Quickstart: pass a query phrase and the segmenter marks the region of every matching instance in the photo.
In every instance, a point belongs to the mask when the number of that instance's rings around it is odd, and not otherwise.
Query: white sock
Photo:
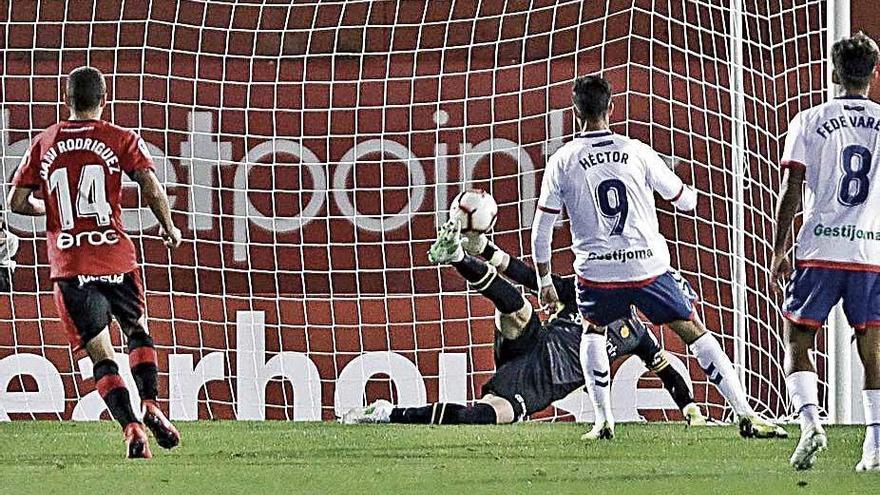
[[[819,423],[818,402],[818,376],[815,372],[809,371],[800,371],[793,373],[786,377],[786,387],[794,409],[799,417],[802,432],[818,428],[822,428]]]
[[[610,365],[607,352],[605,334],[585,333],[582,337],[580,347],[580,359],[587,390],[593,404],[596,417],[596,423],[606,421],[612,424],[614,423],[610,400]]]
[[[510,255],[493,243],[486,238],[485,246],[482,246],[480,251],[483,252],[486,246],[491,245],[495,250],[492,256],[487,260],[486,260],[489,264],[498,268],[502,266],[507,267],[509,263],[510,259]]]
[[[714,383],[739,417],[754,415],[754,411],[748,403],[748,399],[730,360],[713,335],[708,332],[688,346],[696,357],[699,364],[706,373],[709,380]]]
[[[880,451],[880,390],[863,390],[862,394],[866,429],[865,439],[863,445],[863,456],[868,456]]]

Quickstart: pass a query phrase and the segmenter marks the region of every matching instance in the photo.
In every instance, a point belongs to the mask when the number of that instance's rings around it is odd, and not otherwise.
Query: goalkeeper
[[[576,303],[574,280],[553,275],[553,282],[565,307],[546,323],[542,324],[536,313],[514,286],[498,273],[534,292],[538,287],[535,271],[523,261],[504,252],[482,235],[462,238],[458,221],[452,220],[441,228],[438,238],[429,251],[429,260],[433,263],[449,263],[468,281],[470,286],[491,300],[496,307],[495,374],[482,388],[482,398],[471,406],[449,403],[442,403],[410,408],[395,408],[388,401],[379,400],[367,407],[355,408],[345,414],[341,420],[346,423],[478,424],[506,424],[521,420],[584,386],[579,357],[580,339],[583,331]],[[657,374],[690,425],[703,425],[706,421],[693,399],[684,379],[668,362],[665,354],[650,331],[634,316],[609,324],[608,350],[610,361],[630,353],[639,356],[650,370]],[[602,377],[603,386],[610,386],[610,377]]]

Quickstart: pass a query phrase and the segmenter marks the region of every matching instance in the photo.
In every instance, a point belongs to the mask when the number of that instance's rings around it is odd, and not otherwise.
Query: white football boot
[[[344,424],[386,424],[390,422],[390,415],[394,406],[387,400],[380,399],[365,407],[359,407],[351,409],[344,414],[340,420]]]
[[[880,471],[880,451],[875,451],[868,454],[863,454],[862,458],[855,468],[856,471],[861,472]]]
[[[8,231],[0,231],[0,258],[0,266],[3,266],[14,269],[16,265],[13,259],[18,250],[20,241],[19,237]]]
[[[817,454],[827,448],[827,438],[824,430],[821,426],[817,425],[816,426],[803,430],[800,439],[796,448],[790,459],[790,464],[798,470],[806,470],[812,468],[816,461]]]
[[[601,422],[594,423],[593,427],[589,432],[585,433],[581,436],[581,440],[587,441],[602,440],[609,440],[614,438],[614,423],[606,420]]]
[[[788,432],[782,427],[770,421],[758,414],[753,414],[749,416],[740,417],[739,424],[740,435],[745,438],[788,438]]]

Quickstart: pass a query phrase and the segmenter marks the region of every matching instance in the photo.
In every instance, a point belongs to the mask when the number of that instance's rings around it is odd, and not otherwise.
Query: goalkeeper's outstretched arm
[[[506,399],[492,394],[488,394],[472,405],[465,405],[440,402],[418,407],[395,407],[389,402],[385,400],[379,400],[366,407],[360,407],[349,410],[340,418],[341,422],[348,424],[376,423],[442,425],[483,424],[508,424],[516,421],[513,405]]]

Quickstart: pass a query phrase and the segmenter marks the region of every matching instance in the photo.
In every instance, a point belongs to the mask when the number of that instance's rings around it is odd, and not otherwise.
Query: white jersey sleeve
[[[684,186],[680,178],[671,170],[666,165],[660,156],[652,149],[646,145],[639,146],[639,154],[645,164],[646,170],[646,177],[649,186],[665,200],[670,201],[680,194]]]
[[[671,170],[657,153],[647,145],[643,145],[640,154],[645,164],[646,170],[646,178],[650,187],[664,199],[671,202],[677,209],[685,211],[693,210],[696,205],[696,194],[694,190],[684,185],[683,181]]]
[[[533,258],[536,263],[550,262],[553,229],[553,225],[562,208],[562,192],[560,186],[560,162],[557,153],[549,159],[545,168],[539,198],[537,210],[531,230],[532,252]]]
[[[803,113],[798,113],[789,124],[780,165],[784,168],[789,168],[794,167],[802,169],[806,167],[808,146],[807,137],[804,132],[803,117]]]
[[[560,180],[560,170],[558,152],[550,157],[545,168],[538,202],[538,209],[550,213],[560,213],[563,205],[562,200],[562,194]]]

